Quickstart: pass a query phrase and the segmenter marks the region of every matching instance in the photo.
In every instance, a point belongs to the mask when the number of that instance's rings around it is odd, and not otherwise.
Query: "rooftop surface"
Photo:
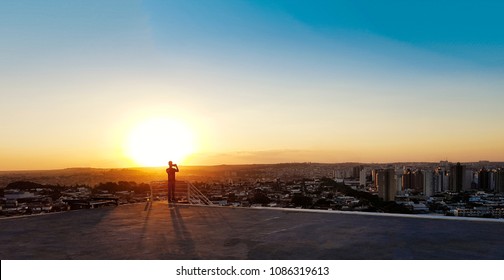
[[[165,202],[155,202],[150,208],[145,204],[134,204],[112,207],[16,218],[0,219],[0,259],[203,259],[504,259],[504,223],[500,222],[429,219],[389,216],[371,216],[365,215],[265,209],[214,207],[180,205],[169,205]]]

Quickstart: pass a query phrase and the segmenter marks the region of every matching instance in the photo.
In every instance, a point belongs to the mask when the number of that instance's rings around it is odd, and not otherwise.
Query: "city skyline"
[[[202,165],[295,162],[435,162],[446,160],[453,162],[504,161],[504,133],[498,129],[498,120],[503,119],[504,59],[504,20],[500,15],[504,4],[493,1],[417,1],[407,3],[362,1],[311,1],[308,5],[302,1],[211,1],[77,1],[69,3],[61,1],[16,1],[1,3],[0,54],[0,90],[2,94],[0,105],[0,170],[54,169],[72,167],[115,168],[166,164],[171,158],[186,165]]]

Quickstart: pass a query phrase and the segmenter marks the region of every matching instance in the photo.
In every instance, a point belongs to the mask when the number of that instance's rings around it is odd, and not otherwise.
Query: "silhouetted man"
[[[175,200],[175,173],[180,171],[177,165],[178,164],[173,164],[172,161],[169,161],[169,166],[166,170],[166,171],[168,175],[168,201],[170,202],[174,202]]]

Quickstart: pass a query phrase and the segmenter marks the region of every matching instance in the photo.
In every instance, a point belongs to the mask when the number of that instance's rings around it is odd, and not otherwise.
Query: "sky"
[[[171,146],[192,143],[181,163],[189,165],[296,162],[338,162],[453,161],[504,160],[504,130],[499,126],[504,117],[504,30],[503,3],[499,1],[318,1],[248,1],[191,0],[177,1],[30,1],[0,1],[0,170],[49,169],[72,167],[132,167],[140,164],[128,151],[131,132],[152,118],[172,119],[191,132],[192,141],[186,141],[182,132],[159,125],[159,130],[178,140]],[[170,151],[157,153],[169,159]]]

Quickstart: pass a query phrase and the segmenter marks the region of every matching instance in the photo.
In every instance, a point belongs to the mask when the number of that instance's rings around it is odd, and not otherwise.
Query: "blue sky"
[[[347,42],[353,47],[360,42],[362,48],[373,48],[365,39],[373,36],[460,59],[477,64],[483,67],[502,67],[503,55],[501,51],[504,43],[503,19],[501,15],[504,8],[504,3],[497,1],[319,1],[150,1],[145,1],[144,5],[149,12],[153,28],[160,36],[169,35],[188,43],[193,43],[223,40],[237,43],[259,41],[266,44],[285,42],[299,43],[300,36],[310,32],[329,41]]]
[[[185,118],[204,140],[192,162],[200,164],[299,161],[341,162],[345,161],[437,160],[446,158],[455,160],[502,159],[504,134],[496,128],[497,121],[503,119],[504,59],[504,3],[497,1],[20,1],[0,2],[0,126],[8,137],[0,138],[0,151],[10,163],[0,167],[6,169],[24,168],[23,163],[32,155],[38,158],[33,167],[100,166],[120,166],[124,161],[119,144],[134,120],[152,114]],[[54,154],[65,159],[48,161],[47,157]]]

